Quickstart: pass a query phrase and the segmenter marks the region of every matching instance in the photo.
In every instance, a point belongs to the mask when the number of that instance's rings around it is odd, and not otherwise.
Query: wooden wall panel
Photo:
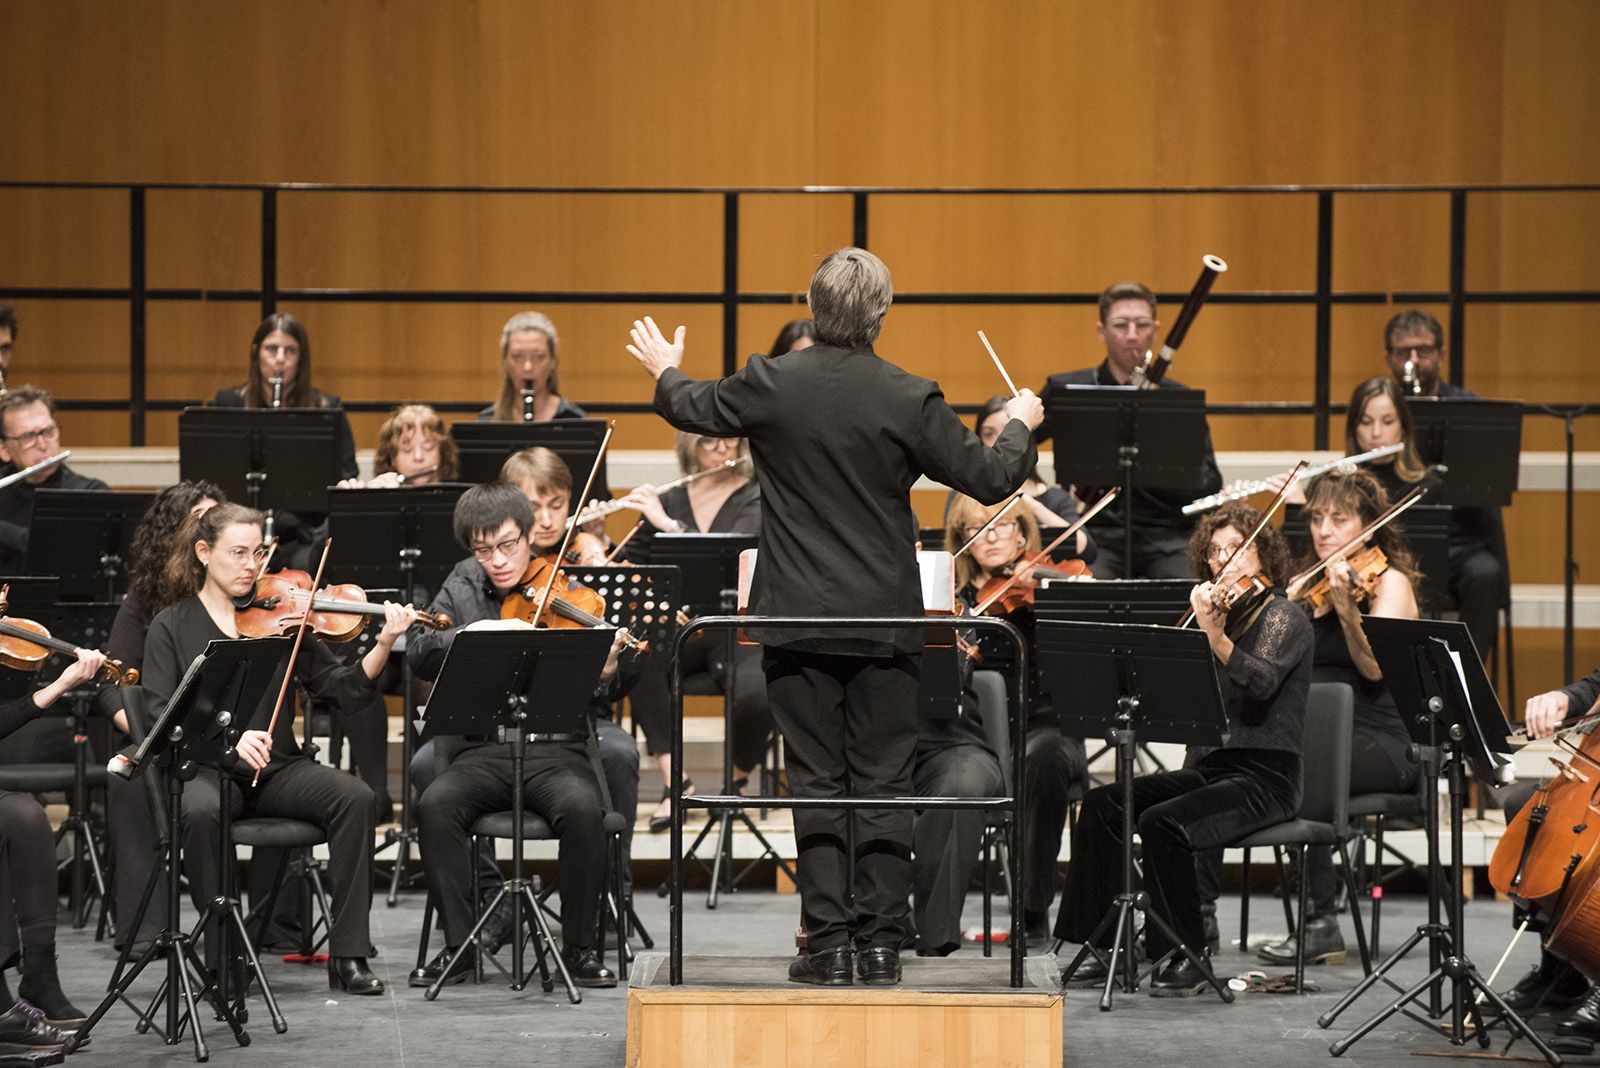
[[[190,190],[156,190],[147,191],[146,216],[147,285],[153,288],[259,289],[261,282],[261,237],[262,195],[254,191]]]
[[[23,287],[126,287],[129,283],[129,193],[116,190],[88,190],[0,189],[0,242],[4,243],[3,285]]]

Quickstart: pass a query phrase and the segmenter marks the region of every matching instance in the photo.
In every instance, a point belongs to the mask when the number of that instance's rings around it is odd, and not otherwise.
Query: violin
[[[254,593],[247,604],[236,607],[236,624],[242,637],[277,637],[299,626],[302,619],[313,632],[330,642],[341,643],[354,639],[363,629],[368,617],[384,618],[383,605],[369,602],[363,589],[353,584],[329,585],[313,594],[313,578],[304,571],[287,569],[258,578]],[[454,624],[448,615],[417,611],[418,622],[435,630],[448,630]]]
[[[1389,569],[1389,562],[1382,549],[1373,544],[1345,557],[1351,571],[1352,594],[1358,605],[1366,603],[1376,592],[1379,579]],[[1331,583],[1328,573],[1325,571],[1315,584],[1296,592],[1294,600],[1308,602],[1316,609],[1331,603]]]
[[[1223,632],[1231,640],[1236,640],[1250,629],[1270,598],[1273,585],[1270,578],[1260,573],[1239,578],[1224,586],[1215,586],[1212,591],[1213,600],[1226,614]]]
[[[502,602],[501,619],[516,619],[555,629],[588,628],[610,625],[604,617],[606,605],[602,596],[594,590],[575,585],[555,563],[555,553],[534,558],[522,578]],[[622,630],[624,646],[636,652],[647,652],[649,644]],[[550,600],[549,611],[541,611],[541,603],[548,586]]]
[[[52,637],[48,629],[38,622],[24,618],[5,615],[9,590],[7,586],[0,586],[0,631],[0,664],[20,671],[37,671],[54,652],[76,657],[77,647],[69,642]],[[107,657],[100,671],[107,680],[119,685],[135,685],[139,679],[139,669],[125,667],[120,661]]]
[[[977,600],[980,605],[987,605],[987,615],[1008,615],[1025,608],[1032,611],[1035,599],[1035,592],[1041,580],[1061,580],[1082,578],[1092,575],[1089,566],[1081,560],[1075,559],[1052,565],[1011,563],[999,569],[978,591]]]

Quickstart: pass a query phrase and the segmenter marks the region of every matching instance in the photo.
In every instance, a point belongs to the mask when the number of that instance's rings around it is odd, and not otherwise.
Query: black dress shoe
[[[513,933],[513,906],[510,894],[501,898],[500,903],[488,917],[479,931],[479,942],[486,953],[495,954],[508,943]],[[487,905],[489,899],[485,899],[482,905]]]
[[[1153,975],[1151,982],[1151,996],[1156,997],[1189,997],[1203,992],[1210,984],[1206,971],[1192,963],[1187,956],[1179,954]]]
[[[1338,965],[1346,963],[1347,953],[1337,916],[1331,915],[1311,919],[1303,924],[1306,941],[1305,965],[1323,964]],[[1270,963],[1293,966],[1296,962],[1297,943],[1294,935],[1279,942],[1261,945],[1256,952],[1259,958]]]
[[[1502,996],[1508,1007],[1521,1015],[1540,1009],[1563,1009],[1578,1005],[1589,992],[1590,983],[1579,972],[1555,958],[1533,968]]]
[[[413,970],[410,974],[408,982],[411,987],[430,987],[443,973],[456,947],[447,947],[425,966]],[[442,985],[454,985],[476,975],[477,954],[475,947],[468,945],[445,977]]]
[[[1220,927],[1216,915],[1213,913],[1203,916],[1203,923],[1204,939],[1208,953],[1215,954],[1220,952],[1221,944]]]
[[[26,1006],[19,1002],[0,1016],[0,1050],[7,1051],[46,1049],[58,1049],[67,1041],[68,1035],[59,1029],[46,1023]]]
[[[617,985],[617,975],[604,966],[595,950],[587,947],[565,946],[560,952],[575,986],[589,988],[611,988]]]
[[[1573,1035],[1591,1040],[1600,1040],[1600,985],[1596,985],[1578,1007],[1564,1020],[1557,1027],[1558,1032],[1565,1035]]]
[[[797,982],[817,985],[840,986],[853,984],[851,950],[848,944],[831,949],[801,954],[791,961],[789,968],[789,980]]]
[[[898,949],[890,946],[873,946],[857,950],[856,957],[857,974],[861,981],[868,985],[895,985],[901,981],[902,971]]]
[[[376,996],[384,993],[385,985],[368,967],[366,959],[361,957],[330,957],[328,963],[329,986],[331,990],[337,990],[359,996]]]

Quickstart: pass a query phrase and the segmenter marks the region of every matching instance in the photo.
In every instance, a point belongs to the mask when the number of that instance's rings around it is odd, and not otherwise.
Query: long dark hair
[[[1302,510],[1309,522],[1314,509],[1329,507],[1339,508],[1357,515],[1364,528],[1390,507],[1387,491],[1377,477],[1368,471],[1358,469],[1350,472],[1329,471],[1312,479],[1305,487],[1306,502]],[[1403,531],[1397,520],[1389,523],[1368,540],[1382,550],[1391,568],[1399,570],[1411,583],[1415,592],[1421,577],[1414,556],[1404,541]],[[1301,569],[1315,564],[1317,560],[1314,548],[1301,562]]]
[[[259,360],[260,345],[274,331],[283,331],[298,343],[300,350],[293,383],[286,388],[282,397],[282,406],[290,408],[325,407],[322,395],[311,386],[311,349],[306,329],[295,317],[286,313],[275,313],[264,318],[252,337],[248,372],[244,392],[244,406],[248,408],[267,407],[270,403],[270,388],[261,375]]]
[[[182,481],[160,491],[135,530],[131,545],[129,571],[129,596],[137,596],[146,611],[152,615],[169,604],[164,576],[175,535],[190,517],[190,512],[201,500],[209,498],[221,505],[227,501],[225,493],[215,484],[205,481]]]
[[[202,541],[214,546],[224,530],[232,524],[244,524],[262,527],[265,518],[261,512],[238,503],[220,504],[201,515],[187,518],[173,539],[164,570],[161,596],[163,604],[171,604],[198,592],[204,584],[206,570],[195,551],[195,544]]]
[[[776,357],[791,351],[796,341],[805,338],[816,341],[817,335],[814,321],[809,318],[790,320],[782,327],[774,340],[768,353],[769,357]]]
[[[1394,457],[1394,471],[1404,482],[1417,483],[1426,475],[1426,467],[1422,464],[1414,442],[1412,413],[1399,386],[1392,377],[1385,375],[1371,378],[1359,384],[1352,393],[1348,407],[1345,441],[1346,455],[1356,455],[1362,451],[1358,443],[1357,428],[1369,402],[1377,396],[1387,396],[1394,406],[1400,420],[1402,451]]]

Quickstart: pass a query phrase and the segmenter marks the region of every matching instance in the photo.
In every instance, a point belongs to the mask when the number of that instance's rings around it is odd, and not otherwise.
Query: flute
[[[1190,515],[1207,510],[1272,489],[1271,479],[1264,479],[1243,483],[1235,488],[1193,501],[1182,508],[1182,515]],[[1301,473],[1300,478],[1304,481],[1326,472],[1348,465],[1352,466],[1399,453],[1404,447],[1404,443],[1396,443],[1367,451],[1358,455],[1344,457],[1308,468]]]
[[[64,451],[5,477],[0,479],[0,490],[23,480],[28,476],[51,466],[65,461],[71,454],[71,450]]]
[[[567,525],[572,526],[589,522],[595,519],[603,518],[629,507],[619,499],[595,504],[569,519]],[[656,487],[658,493],[682,486],[688,485],[705,476],[734,468],[740,461],[736,458],[725,461],[717,467],[707,468],[681,477]]]
[[[1202,271],[1184,303],[1159,352],[1153,355],[1147,351],[1142,367],[1134,369],[1130,383],[1141,389],[1157,388],[1211,289],[1216,276],[1228,269],[1227,263],[1217,256],[1207,254],[1202,257],[1203,265]]]

